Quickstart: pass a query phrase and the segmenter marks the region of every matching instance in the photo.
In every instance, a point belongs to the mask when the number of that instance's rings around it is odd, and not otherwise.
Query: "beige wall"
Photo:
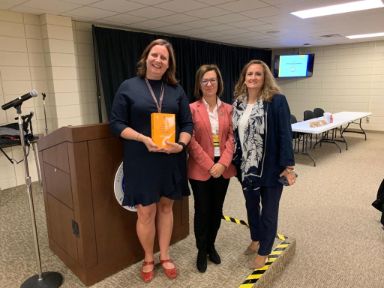
[[[289,102],[292,114],[296,115],[298,120],[303,120],[303,110],[313,110],[313,108],[318,107],[330,112],[351,111],[363,111],[372,112],[372,116],[369,119],[369,123],[364,122],[364,128],[371,130],[384,131],[384,41],[376,41],[345,45],[340,45],[320,47],[316,47],[304,49],[278,50],[274,51],[275,54],[294,53],[315,53],[315,57],[313,77],[309,78],[295,79],[285,80],[279,78],[278,83],[287,97]]]
[[[47,93],[46,103],[48,130],[52,131],[66,125],[75,125],[97,123],[98,119],[93,53],[91,24],[72,21],[69,17],[64,17],[52,15],[37,15],[8,12],[0,10],[0,105],[5,103],[33,89]],[[24,164],[12,164],[0,153],[0,189],[4,189],[25,183]],[[40,93],[39,96],[25,102],[22,106],[23,115],[34,111],[33,126],[35,134],[44,133],[45,127],[42,97]],[[0,110],[0,125],[15,122],[14,118],[16,114],[16,110],[12,108],[6,111]],[[5,149],[6,153],[16,160],[22,159],[22,151],[19,147]],[[33,182],[37,180],[37,174],[32,151],[29,157],[29,166]]]

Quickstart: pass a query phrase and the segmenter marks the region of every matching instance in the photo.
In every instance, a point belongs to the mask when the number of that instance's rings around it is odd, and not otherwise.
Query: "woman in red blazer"
[[[216,65],[202,65],[196,73],[194,94],[198,100],[190,105],[194,126],[193,135],[189,147],[188,176],[193,192],[195,202],[194,229],[198,252],[196,264],[197,268],[200,272],[205,272],[207,268],[207,256],[214,264],[221,264],[221,259],[215,248],[215,240],[221,223],[222,209],[230,178],[236,174],[235,167],[231,164],[234,151],[234,143],[232,125],[232,106],[223,102],[219,98],[223,91],[223,83],[220,71]]]

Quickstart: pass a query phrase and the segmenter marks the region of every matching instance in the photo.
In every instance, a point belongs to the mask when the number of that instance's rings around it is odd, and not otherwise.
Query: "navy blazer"
[[[264,121],[266,124],[266,139],[264,148],[265,158],[262,164],[262,174],[259,176],[254,175],[247,177],[241,182],[244,187],[255,187],[264,186],[271,187],[283,185],[278,182],[280,173],[288,166],[294,166],[295,164],[292,140],[292,132],[290,120],[290,110],[285,96],[281,94],[275,94],[270,102],[263,101],[264,109]],[[234,132],[234,136],[236,143],[236,149],[233,161],[236,167],[239,175],[239,169],[242,156],[241,145],[237,128]],[[234,101],[234,109],[239,109],[239,101]]]

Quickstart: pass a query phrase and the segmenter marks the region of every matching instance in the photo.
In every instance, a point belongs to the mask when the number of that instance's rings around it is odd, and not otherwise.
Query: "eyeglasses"
[[[211,78],[213,79],[207,79],[201,80],[201,84],[205,86],[206,86],[209,84],[207,83],[211,83],[211,85],[215,85],[217,83],[217,79],[215,78]]]

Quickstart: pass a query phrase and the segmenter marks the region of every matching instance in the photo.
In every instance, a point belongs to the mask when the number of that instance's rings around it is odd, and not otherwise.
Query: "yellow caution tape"
[[[240,224],[248,227],[250,226],[243,220],[241,220],[231,217],[222,215],[222,219],[226,220],[227,222],[231,222],[236,224]]]
[[[275,247],[268,257],[266,264],[262,268],[254,270],[238,288],[253,288],[255,283],[256,283],[269,268],[277,259],[289,246],[290,243],[286,241],[288,237],[284,236],[283,234],[277,233],[276,238],[283,241]],[[249,226],[244,220],[240,220],[232,217],[222,215],[222,217],[225,221],[243,225],[249,227]]]

